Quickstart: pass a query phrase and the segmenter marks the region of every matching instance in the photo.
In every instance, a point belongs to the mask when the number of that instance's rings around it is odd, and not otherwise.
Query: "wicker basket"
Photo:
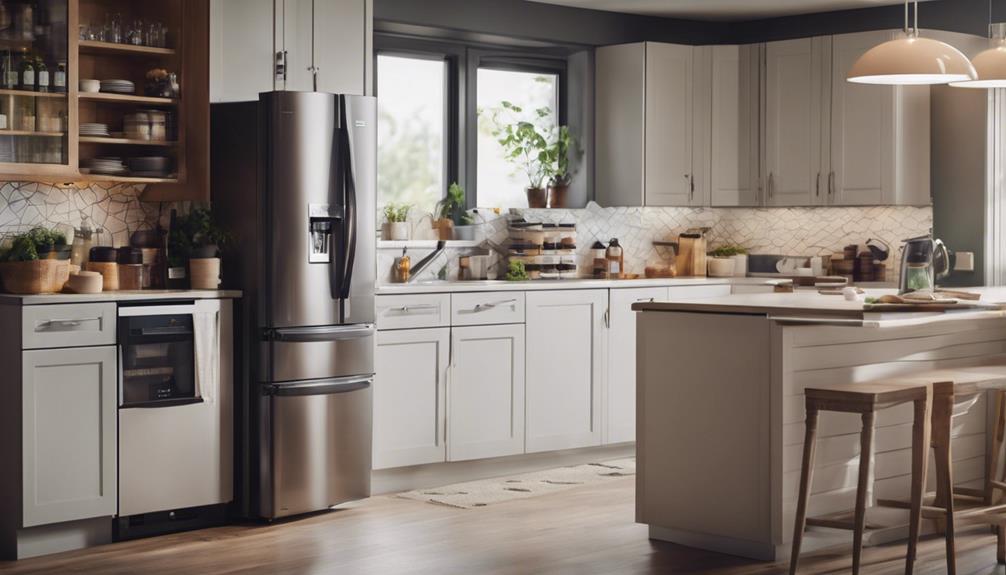
[[[31,294],[54,293],[61,291],[69,276],[69,261],[65,260],[46,259],[22,262],[5,262],[0,265],[0,276],[5,291],[16,294]]]

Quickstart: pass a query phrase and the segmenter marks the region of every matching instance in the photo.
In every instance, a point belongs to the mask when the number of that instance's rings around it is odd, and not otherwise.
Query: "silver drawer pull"
[[[394,310],[403,313],[408,313],[418,311],[433,310],[437,310],[440,306],[436,304],[419,304],[421,305],[407,306],[402,306]]]
[[[492,303],[478,304],[473,308],[475,312],[489,311],[499,306],[509,304],[512,310],[516,308],[517,299],[510,299],[506,300]]]
[[[84,321],[100,321],[101,318],[91,318],[89,319],[72,320],[66,319],[57,319],[49,320],[38,325],[36,331],[70,330],[81,326]]]
[[[637,299],[636,302],[654,302],[655,300],[656,299],[652,297],[650,298],[645,298]]]

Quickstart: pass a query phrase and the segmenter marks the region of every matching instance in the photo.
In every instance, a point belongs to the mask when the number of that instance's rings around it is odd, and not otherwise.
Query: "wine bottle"
[[[47,67],[42,57],[37,57],[35,66],[36,68],[36,84],[38,92],[50,92],[50,75]]]
[[[20,67],[20,76],[19,89],[27,91],[35,91],[36,86],[35,75],[35,68],[33,63],[33,59],[26,48],[23,48]]]

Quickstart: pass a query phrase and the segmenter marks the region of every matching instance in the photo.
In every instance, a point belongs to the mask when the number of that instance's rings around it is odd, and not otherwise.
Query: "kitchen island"
[[[637,313],[637,522],[648,524],[650,538],[765,560],[780,560],[788,557],[798,490],[804,429],[804,387],[849,385],[931,369],[974,365],[1006,352],[1006,312],[990,309],[977,311],[886,313],[864,312],[863,304],[812,292],[788,294],[744,294],[689,301],[677,300],[635,303]],[[823,413],[820,417],[810,516],[853,510],[859,459],[859,417],[851,414]],[[872,489],[867,500],[909,498],[912,407],[906,404],[877,413]],[[983,396],[954,426],[954,466],[957,485],[981,486],[985,472],[987,403]],[[872,506],[867,520],[881,527],[867,534],[867,543],[901,538],[907,534],[907,511]],[[804,551],[852,540],[849,532],[815,528],[805,536]],[[982,302],[1006,302],[1006,290],[984,287]]]

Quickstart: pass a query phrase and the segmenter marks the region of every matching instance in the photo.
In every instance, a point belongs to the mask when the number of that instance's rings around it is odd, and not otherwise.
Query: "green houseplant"
[[[216,289],[220,282],[220,250],[226,247],[231,241],[231,236],[217,224],[209,208],[196,206],[187,215],[175,215],[168,239],[168,263],[170,268],[183,268],[187,266],[190,285],[193,289]]]
[[[572,135],[568,126],[559,126],[556,131],[546,151],[550,175],[548,186],[548,204],[550,208],[566,208],[568,202],[567,197],[569,188],[574,172],[571,168],[571,154],[580,154],[577,142]]]
[[[709,259],[707,261],[708,275],[712,277],[743,277],[747,275],[747,262],[748,258],[746,249],[740,246],[731,244],[726,244],[708,252]]]
[[[474,233],[474,220],[472,216],[465,208],[465,190],[455,181],[450,186],[446,196],[437,204],[432,225],[438,232],[439,239],[445,240],[450,239],[473,239]]]
[[[5,290],[12,293],[26,294],[58,292],[69,278],[69,260],[70,254],[65,235],[61,232],[38,227],[27,232],[11,237],[7,246],[0,253],[0,276]]]
[[[526,189],[529,208],[543,208],[547,206],[547,193],[543,186],[550,175],[550,167],[551,159],[546,129],[535,124],[543,124],[545,119],[551,115],[551,110],[544,108],[535,109],[531,114],[533,121],[521,120],[517,119],[525,114],[524,109],[505,100],[499,108],[492,110],[493,135],[502,147],[506,159],[520,168],[527,177],[528,185]]]
[[[383,211],[385,222],[383,228],[385,239],[395,241],[404,241],[409,239],[409,234],[408,217],[411,206],[407,204],[398,204],[390,202],[384,206]]]

